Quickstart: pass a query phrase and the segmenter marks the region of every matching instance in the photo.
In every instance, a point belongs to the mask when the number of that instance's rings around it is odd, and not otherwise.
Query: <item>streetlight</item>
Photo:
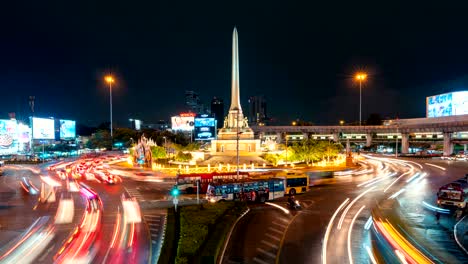
[[[110,127],[111,145],[111,149],[113,149],[113,129],[112,112],[112,85],[115,81],[113,77],[110,75],[108,75],[104,77],[105,81],[105,82],[109,84],[110,108]]]
[[[359,125],[363,124],[362,123],[362,87],[362,82],[366,80],[367,76],[367,74],[363,73],[358,73],[355,78],[359,81],[360,98],[359,111]]]
[[[344,120],[340,120],[339,123],[341,126],[344,125]]]

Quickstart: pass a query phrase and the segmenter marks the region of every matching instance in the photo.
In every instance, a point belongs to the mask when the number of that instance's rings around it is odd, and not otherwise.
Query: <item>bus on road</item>
[[[242,201],[263,202],[276,199],[277,198],[284,197],[285,193],[285,180],[280,178],[272,178],[268,179],[248,180],[245,181],[219,184],[210,184],[208,187],[206,197],[209,202],[225,201]]]
[[[279,178],[283,178],[286,180],[285,189],[285,193],[291,195],[293,195],[303,193],[308,191],[309,189],[309,176],[306,174],[302,172],[296,171],[283,171],[276,174],[275,177]]]
[[[206,193],[208,185],[211,183],[236,182],[234,181],[244,180],[249,178],[249,173],[245,172],[239,172],[239,177],[237,177],[237,171],[231,172],[219,172],[203,173],[181,174],[177,175],[177,183],[178,189],[182,192],[190,194],[197,192],[197,181],[199,181],[200,187],[199,193]]]

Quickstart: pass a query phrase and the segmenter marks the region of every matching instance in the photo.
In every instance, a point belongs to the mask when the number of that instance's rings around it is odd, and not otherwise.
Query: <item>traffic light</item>
[[[172,190],[171,191],[171,195],[175,197],[177,197],[180,193],[180,192],[177,186],[174,186]]]

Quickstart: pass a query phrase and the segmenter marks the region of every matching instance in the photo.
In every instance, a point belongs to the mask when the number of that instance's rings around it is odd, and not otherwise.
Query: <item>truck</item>
[[[468,201],[468,173],[465,177],[461,178],[450,183],[444,185],[440,187],[437,196],[437,204],[442,207],[455,207],[461,209],[465,209]]]

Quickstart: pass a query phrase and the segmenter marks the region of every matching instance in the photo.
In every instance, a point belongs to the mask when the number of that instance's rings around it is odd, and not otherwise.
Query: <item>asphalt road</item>
[[[395,220],[393,224],[404,227],[403,231],[417,248],[436,263],[468,263],[466,255],[455,242],[453,236],[453,226],[456,222],[452,215],[443,215],[438,225],[433,212],[422,206],[422,201],[435,206],[436,192],[440,186],[464,176],[468,169],[468,162],[451,162],[436,160],[412,160],[404,163],[390,159],[370,159],[364,165],[365,169],[370,169],[369,173],[358,175],[339,177],[330,180],[322,181],[319,185],[312,187],[310,192],[295,197],[303,203],[303,210],[287,215],[280,210],[266,206],[258,206],[243,218],[235,228],[224,257],[223,263],[366,263],[371,263],[371,257],[378,258],[371,252],[380,250],[372,247],[371,238],[372,227],[368,229],[364,228],[371,215],[371,209],[378,209],[392,216]],[[288,219],[284,229],[273,223],[278,219]],[[386,258],[387,262],[398,262],[396,258],[390,259]],[[284,200],[274,202],[284,207]],[[326,252],[323,242],[327,233]],[[335,215],[334,221],[329,225],[332,216]],[[340,211],[334,212],[343,204]]]

